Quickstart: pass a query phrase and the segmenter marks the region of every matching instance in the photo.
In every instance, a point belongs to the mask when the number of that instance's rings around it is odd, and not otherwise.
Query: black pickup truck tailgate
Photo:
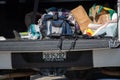
[[[76,40],[66,40],[68,39],[64,40],[61,42],[60,40],[14,40],[0,41],[0,46],[1,44],[0,49],[0,51],[42,51],[55,50],[59,50],[60,47],[59,47],[62,42],[62,51],[63,50],[68,50],[73,46],[71,46],[74,42],[75,44],[74,50],[75,49],[79,50],[82,49],[86,49],[101,48],[107,48],[109,45],[109,40],[105,39],[101,40],[100,39],[98,40],[94,39],[86,40],[88,39],[83,40],[85,39],[74,41]]]

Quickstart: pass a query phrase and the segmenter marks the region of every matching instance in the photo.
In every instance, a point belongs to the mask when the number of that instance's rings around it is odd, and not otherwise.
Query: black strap
[[[63,37],[61,37],[59,42],[57,46],[58,46],[59,50],[62,50],[63,41]]]
[[[72,49],[75,49],[76,43],[76,42],[78,39],[78,38],[77,36],[71,44],[69,51]]]

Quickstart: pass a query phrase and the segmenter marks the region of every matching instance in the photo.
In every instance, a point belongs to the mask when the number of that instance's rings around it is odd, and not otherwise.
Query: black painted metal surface
[[[42,51],[55,50],[59,50],[60,48],[60,42],[62,41],[58,40],[9,40],[5,41],[0,41],[0,51]],[[86,40],[82,39],[80,39],[76,41],[75,44],[74,48],[75,50],[86,49],[101,48],[108,48],[109,46],[109,40],[106,39],[102,40],[98,39],[100,40],[94,39],[87,39],[89,40],[85,39]],[[62,44],[61,48],[62,46],[62,50],[68,50],[74,46],[70,46],[74,43],[74,40],[69,40],[65,39],[67,40],[63,40]]]

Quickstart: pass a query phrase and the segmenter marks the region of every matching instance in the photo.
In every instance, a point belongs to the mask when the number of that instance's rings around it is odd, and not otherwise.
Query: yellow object
[[[28,32],[20,32],[20,35],[24,36],[28,35]]]
[[[107,10],[112,10],[112,9],[107,7],[103,7],[103,9],[109,11]]]
[[[92,29],[87,29],[86,32],[87,35],[92,36],[94,32]]]

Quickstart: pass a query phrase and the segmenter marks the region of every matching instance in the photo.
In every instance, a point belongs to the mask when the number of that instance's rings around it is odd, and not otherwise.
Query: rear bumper
[[[59,60],[62,58],[47,58],[48,60],[46,61],[43,57],[43,52],[24,52],[16,53],[12,53],[12,67],[15,68],[51,68],[49,67],[53,68],[56,67],[54,68],[59,67],[65,67],[63,68],[67,67],[65,68],[69,67],[67,68],[74,67],[92,67],[93,65],[92,51],[90,50],[86,51],[74,51],[66,52],[66,58],[63,59],[65,60],[61,59],[63,60]]]

